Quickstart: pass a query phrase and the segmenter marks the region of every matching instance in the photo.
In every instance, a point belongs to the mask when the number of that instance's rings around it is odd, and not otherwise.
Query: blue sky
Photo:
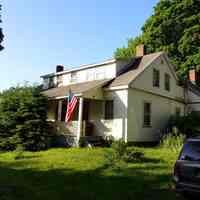
[[[112,57],[116,48],[125,45],[128,38],[133,37],[140,34],[141,28],[146,19],[153,13],[153,7],[159,1],[157,0],[94,0],[29,0],[0,0],[3,5],[3,9],[2,16],[3,22],[2,26],[4,30],[5,38],[4,44],[5,48],[0,54],[0,90],[5,89],[28,80],[31,83],[40,82],[40,75],[53,72],[57,64],[63,64],[66,69],[77,65],[97,62]]]

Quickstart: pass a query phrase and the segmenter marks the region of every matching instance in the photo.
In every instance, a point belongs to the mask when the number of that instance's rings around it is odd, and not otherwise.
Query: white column
[[[62,111],[62,100],[59,100],[58,103],[58,121],[61,121]]]
[[[79,107],[78,120],[78,124],[77,139],[77,146],[78,146],[80,138],[82,131],[82,127],[83,113],[83,97],[80,97],[79,102]]]

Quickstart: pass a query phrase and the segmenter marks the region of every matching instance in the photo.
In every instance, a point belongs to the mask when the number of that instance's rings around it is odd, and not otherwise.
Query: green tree
[[[48,136],[47,131],[47,124],[46,120],[47,116],[47,98],[41,94],[40,88],[36,87],[26,86],[21,87],[11,88],[5,91],[0,94],[0,149],[5,150],[13,150],[19,147],[19,146],[27,150],[32,150],[32,151],[44,149],[47,147]]]
[[[200,69],[200,0],[161,0],[154,8],[154,14],[148,18],[142,28],[142,35],[133,39],[128,40],[128,44],[127,47],[119,48],[116,50],[115,55],[116,58],[128,58],[133,57],[135,53],[134,49],[138,43],[144,43],[146,48],[146,52],[149,53],[160,51],[165,51],[167,52],[179,75],[183,77],[185,76],[189,68],[193,67],[197,67],[197,69]]]
[[[0,51],[4,48],[1,44],[3,41],[4,36],[2,30],[1,26],[0,28]],[[2,23],[1,17],[1,13],[0,16],[0,23]],[[0,12],[1,10],[1,3],[0,5]]]
[[[128,42],[127,47],[117,48],[116,53],[115,51],[115,56],[116,58],[129,59],[134,56],[136,52],[135,52],[137,44],[138,45],[144,43],[143,36],[141,36],[143,35],[139,36],[133,39],[133,38],[128,39]]]

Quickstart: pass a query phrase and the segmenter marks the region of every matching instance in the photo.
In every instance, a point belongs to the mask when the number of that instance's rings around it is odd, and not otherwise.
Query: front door
[[[83,119],[85,122],[85,136],[92,136],[93,134],[93,124],[90,122],[89,121],[90,103],[90,102],[89,100],[85,100],[84,102],[83,113]]]

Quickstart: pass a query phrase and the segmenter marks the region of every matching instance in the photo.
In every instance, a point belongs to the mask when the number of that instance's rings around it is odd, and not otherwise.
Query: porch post
[[[79,107],[78,120],[78,124],[77,139],[77,147],[79,144],[79,142],[82,131],[82,126],[83,112],[83,97],[80,97],[79,100]]]
[[[62,100],[59,100],[58,103],[58,121],[61,121],[62,109]]]

